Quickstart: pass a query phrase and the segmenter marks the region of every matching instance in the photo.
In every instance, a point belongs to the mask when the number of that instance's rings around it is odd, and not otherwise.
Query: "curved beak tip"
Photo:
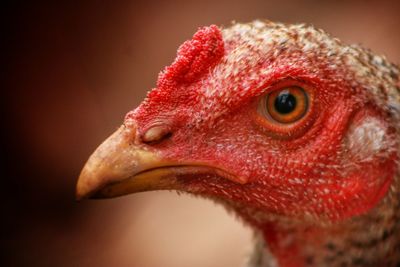
[[[80,175],[78,179],[78,180],[75,191],[75,198],[78,202],[79,201],[89,198],[91,189],[87,186],[87,184],[82,181],[86,181],[82,175]]]
[[[135,160],[125,156],[133,154],[125,152],[130,148],[129,143],[132,136],[127,133],[125,127],[121,127],[102,143],[93,153],[89,158],[82,170],[77,181],[75,192],[75,197],[77,201],[90,198],[101,188],[107,185],[108,183],[121,180],[126,174],[124,171],[127,165],[129,166],[130,162],[134,162]]]

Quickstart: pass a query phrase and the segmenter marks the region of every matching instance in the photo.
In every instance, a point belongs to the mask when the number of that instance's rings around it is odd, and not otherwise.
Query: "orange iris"
[[[285,87],[279,90],[276,90],[267,95],[266,102],[266,107],[267,111],[271,118],[277,122],[285,124],[292,123],[297,121],[303,117],[306,113],[308,108],[308,96],[306,92],[301,88],[296,86],[290,87]]]

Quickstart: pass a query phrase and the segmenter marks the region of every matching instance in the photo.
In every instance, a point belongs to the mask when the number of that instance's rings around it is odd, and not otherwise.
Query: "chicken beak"
[[[136,135],[136,128],[133,122],[130,126],[127,124],[122,126],[99,146],[90,157],[81,172],[76,187],[76,197],[78,200],[89,197],[94,198],[106,198],[115,197],[132,193],[156,190],[175,190],[186,191],[184,178],[205,175],[216,175],[227,179],[235,183],[245,184],[247,179],[232,174],[220,167],[207,164],[203,162],[196,162],[167,159],[157,150],[149,146],[142,143]]]
[[[82,170],[77,183],[76,192],[76,197],[78,200],[89,197],[98,198],[103,198],[114,197],[131,193],[153,190],[166,189],[178,189],[178,185],[175,178],[175,171],[173,167],[167,168],[159,168],[163,166],[173,165],[170,161],[162,159],[156,151],[151,151],[135,143],[135,139],[136,131],[135,127],[122,126],[100,145],[90,157]]]

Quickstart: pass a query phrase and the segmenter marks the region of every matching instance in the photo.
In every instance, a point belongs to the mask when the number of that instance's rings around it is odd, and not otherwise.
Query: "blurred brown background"
[[[15,3],[4,7],[2,41],[4,53],[2,79],[6,83],[2,87],[2,164],[1,207],[1,266],[55,266],[206,267],[241,266],[250,248],[251,232],[220,208],[206,201],[168,192],[144,193],[106,201],[88,201],[77,204],[74,200],[74,186],[81,167],[94,148],[121,123],[125,113],[140,103],[148,89],[154,87],[158,71],[173,60],[177,47],[194,33],[199,26],[212,24],[229,25],[231,20],[244,21],[262,18],[287,22],[307,22],[324,29],[347,42],[361,43],[379,53],[385,54],[394,62],[400,63],[400,2],[378,1],[266,1],[225,1],[69,1],[53,3]]]

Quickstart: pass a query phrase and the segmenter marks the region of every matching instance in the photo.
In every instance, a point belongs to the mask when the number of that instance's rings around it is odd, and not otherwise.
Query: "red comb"
[[[167,67],[160,73],[157,84],[157,87],[163,87],[172,83],[189,83],[194,81],[207,71],[210,67],[214,66],[224,53],[224,45],[220,29],[215,25],[210,25],[212,26],[200,28],[194,35],[191,40],[186,41],[179,47],[176,59],[171,65]]]

